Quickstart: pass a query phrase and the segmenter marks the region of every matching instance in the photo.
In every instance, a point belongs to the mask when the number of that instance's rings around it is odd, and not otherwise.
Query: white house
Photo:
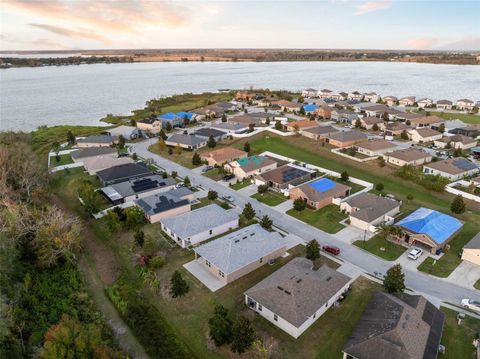
[[[352,91],[354,92],[350,92],[347,97],[348,100],[357,101],[362,101],[364,97],[365,96],[357,91]]]
[[[330,98],[332,95],[333,94],[331,90],[327,89],[323,89],[318,91],[318,96],[321,98]]]
[[[430,175],[440,175],[441,177],[445,177],[453,181],[455,181],[467,177],[471,176],[479,172],[479,167],[475,163],[471,162],[464,158],[454,158],[441,161],[433,162],[423,166],[423,173]]]
[[[449,143],[451,148],[469,149],[475,147],[477,143],[477,140],[473,138],[458,134],[458,135],[449,136],[445,136],[443,137],[439,140],[434,141],[435,145],[441,148],[445,148]]]
[[[365,93],[364,96],[364,100],[369,102],[373,102],[376,103],[380,98],[380,97],[377,93],[373,92],[369,92],[371,93]]]
[[[472,111],[474,107],[475,106],[474,101],[467,99],[459,99],[461,100],[457,100],[456,105],[457,109],[469,111]]]
[[[397,103],[398,99],[397,97],[393,96],[385,96],[384,98],[383,96],[383,101],[389,106],[393,106]]]
[[[451,110],[453,106],[453,105],[452,101],[446,100],[439,100],[436,105],[438,110]]]
[[[302,96],[305,97],[310,98],[319,96],[318,95],[318,91],[315,89],[312,88],[308,88],[302,91]]]
[[[413,106],[413,105],[415,102],[415,96],[408,96],[406,97],[402,97],[399,101],[399,105],[402,106],[406,107],[407,106]]]
[[[302,257],[297,257],[245,292],[245,304],[266,319],[296,339],[304,332],[319,318],[347,291],[352,280],[351,278],[325,265],[315,271],[311,261]]]
[[[413,142],[418,143],[423,142],[421,143],[429,142],[441,139],[443,135],[439,132],[430,128],[419,128],[408,131],[408,134],[410,138]]]
[[[433,106],[434,103],[433,100],[432,100],[428,98],[424,98],[417,101],[417,103],[419,108],[428,108],[432,106]]]

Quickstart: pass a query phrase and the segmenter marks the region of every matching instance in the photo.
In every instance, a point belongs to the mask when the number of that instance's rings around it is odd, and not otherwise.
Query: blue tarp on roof
[[[190,120],[191,120],[194,114],[190,112],[179,112],[175,114],[182,119],[186,118],[185,117],[185,116]]]
[[[316,105],[310,104],[312,105],[304,105],[303,108],[305,112],[312,112],[316,110],[317,108],[318,110],[318,106]]]
[[[308,185],[318,191],[323,193],[335,187],[337,183],[327,178],[323,178],[316,181],[310,182]]]
[[[179,117],[174,113],[165,113],[167,114],[163,114],[158,117],[162,120],[175,120]]]
[[[444,242],[463,226],[462,222],[453,217],[434,210],[421,207],[397,223],[400,226],[415,233],[424,234],[428,235],[432,240],[438,244],[442,244]]]

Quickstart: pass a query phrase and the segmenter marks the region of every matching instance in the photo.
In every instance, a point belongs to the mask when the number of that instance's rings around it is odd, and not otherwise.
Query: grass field
[[[190,151],[182,150],[179,154],[174,147],[172,155],[168,154],[168,147],[166,146],[162,148],[157,144],[153,144],[147,149],[151,152],[159,155],[190,169],[197,167],[192,164],[192,159],[194,152]]]
[[[453,120],[458,119],[464,122],[474,124],[480,124],[480,115],[462,114],[458,114],[442,112],[436,112],[428,111],[433,115],[435,115],[442,118],[446,120]]]
[[[366,241],[358,240],[353,243],[356,246],[365,250],[386,260],[391,261],[395,260],[403,254],[406,250],[406,248],[402,246],[389,241],[379,235],[375,235],[375,236]],[[384,251],[380,250],[380,248],[384,248]]]
[[[309,208],[299,212],[294,209],[292,209],[286,212],[289,215],[326,232],[332,234],[337,232],[344,228],[344,226],[338,223],[348,217],[347,216],[338,210],[338,206],[332,204],[318,210],[314,210]]]
[[[478,333],[480,333],[480,320],[467,316],[459,326],[456,317],[458,312],[441,306],[441,311],[446,315],[445,324],[441,344],[445,346],[446,350],[445,354],[439,354],[439,358],[451,359],[470,358],[474,358],[474,348],[472,343]]]
[[[50,161],[50,166],[53,167],[60,166],[73,163],[73,161],[70,154],[65,154],[67,155],[61,155],[60,154],[58,162],[56,156],[51,156]]]
[[[250,179],[245,179],[242,181],[236,182],[230,185],[230,189],[231,188],[237,191],[252,184],[252,183]]]
[[[257,193],[251,196],[251,198],[257,199],[259,201],[269,206],[276,206],[286,201],[288,198],[283,195],[283,194],[276,192],[272,191],[268,191],[265,193]]]

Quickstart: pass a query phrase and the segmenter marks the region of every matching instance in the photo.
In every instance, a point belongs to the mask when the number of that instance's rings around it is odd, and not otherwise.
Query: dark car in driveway
[[[322,247],[323,251],[324,251],[333,255],[336,256],[340,254],[340,249],[338,247],[334,246],[327,245]]]
[[[224,181],[228,181],[236,177],[235,176],[234,174],[227,174],[223,176],[222,179]]]

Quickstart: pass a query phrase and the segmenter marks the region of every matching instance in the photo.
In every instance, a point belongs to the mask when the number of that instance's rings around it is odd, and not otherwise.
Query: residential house
[[[424,117],[419,117],[411,119],[410,120],[411,126],[415,128],[430,128],[434,127],[439,128],[442,124],[446,124],[444,120],[437,116],[422,116]]]
[[[403,112],[397,111],[396,113],[392,114],[388,114],[389,120],[393,115],[393,119],[397,121],[405,122],[407,121],[411,122],[413,119],[417,119],[418,118],[423,117],[423,116],[417,113],[407,112]]]
[[[310,138],[316,140],[325,140],[329,135],[340,131],[331,126],[317,126],[315,127],[300,130],[300,134],[308,138]]]
[[[476,233],[478,234],[473,237],[473,239],[468,242],[463,248],[462,255],[461,259],[470,263],[472,263],[480,266],[480,233]]]
[[[344,359],[374,359],[378,358],[399,359],[437,359],[445,320],[445,314],[422,296],[403,293],[391,294],[379,291],[375,291],[366,306],[342,351]]]
[[[258,124],[262,123],[266,123],[268,118],[270,121],[274,121],[275,117],[275,114],[267,112],[261,111],[257,112],[252,112],[248,114],[249,116],[259,120],[262,121]],[[254,122],[257,123],[259,122]]]
[[[364,96],[364,100],[370,102],[377,103],[380,98],[380,97],[377,93],[373,92],[369,92],[371,93],[365,93]]]
[[[252,125],[254,126],[258,126],[262,124],[262,119],[257,117],[251,116],[248,114],[244,114],[246,115],[241,115],[232,117],[228,119],[228,123],[240,124],[244,125],[248,127]]]
[[[287,126],[287,130],[291,132],[293,132],[311,128],[316,127],[319,125],[317,121],[305,120],[296,120],[298,121],[294,121],[288,122]]]
[[[314,115],[318,116],[319,118],[326,119],[330,119],[331,117],[331,111],[332,111],[330,107],[326,105],[323,105],[319,107],[314,111]]]
[[[327,178],[322,178],[301,185],[289,191],[289,197],[293,200],[301,198],[306,202],[307,206],[315,209],[316,210],[320,209],[330,204],[334,203],[334,201],[349,196],[351,188],[350,187]]]
[[[239,224],[239,216],[233,209],[225,210],[216,204],[212,204],[181,214],[166,218],[160,220],[162,230],[169,236],[179,245],[183,248],[197,245],[206,240],[237,228]]]
[[[344,92],[340,92],[336,94],[332,94],[327,98],[334,101],[346,101],[348,98],[348,93]]]
[[[249,157],[241,158],[236,160],[229,163],[224,166],[225,170],[235,175],[238,180],[242,180],[249,177],[273,170],[277,167],[277,162],[267,157],[263,156],[251,156]]]
[[[347,291],[352,280],[353,279],[325,265],[315,270],[312,261],[302,257],[296,257],[275,272],[245,292],[245,304],[251,309],[296,339],[303,333],[319,318]]]
[[[460,135],[446,136],[445,136],[438,140],[434,141],[435,145],[441,148],[445,148],[449,144],[451,148],[469,149],[475,147],[477,143],[477,140],[470,137],[465,136],[458,134]]]
[[[114,145],[117,139],[115,137],[108,135],[92,135],[84,138],[78,139],[77,139],[76,143],[76,147],[80,148],[95,147],[109,147]]]
[[[367,231],[374,232],[376,231],[376,227],[382,223],[393,223],[394,216],[399,213],[401,202],[389,198],[367,193],[361,193],[346,200],[340,204],[340,209],[346,211],[349,215],[350,224],[362,230]]]
[[[169,112],[171,113],[166,113],[159,116],[158,118],[161,123],[162,128],[165,128],[167,125],[167,123],[171,123],[170,124],[173,128],[178,127],[182,127],[184,124],[184,118],[180,116],[179,116],[175,113]],[[188,117],[187,115],[187,119],[189,119]]]
[[[400,106],[405,106],[403,107],[412,106],[415,102],[415,96],[406,96],[408,97],[403,97],[398,101]]]
[[[395,224],[404,230],[405,233],[404,238],[405,242],[413,246],[417,246],[428,249],[432,254],[436,253],[438,249],[444,248],[447,243],[458,233],[463,226],[462,222],[454,217],[428,208],[421,207]]]
[[[379,129],[381,125],[384,122],[382,118],[367,116],[369,117],[364,117],[359,119],[362,127],[368,130],[372,130],[372,129],[376,123]]]
[[[85,169],[91,176],[102,170],[113,167],[126,164],[133,163],[133,159],[129,157],[98,156],[93,158],[86,159],[82,161]]]
[[[449,133],[456,134],[458,134],[470,137],[475,138],[475,139],[480,138],[480,127],[478,126],[472,125],[470,126],[462,127],[453,129],[449,131]]]
[[[327,89],[322,89],[318,91],[318,96],[323,99],[327,99],[331,98],[331,97],[333,93],[331,90]]]
[[[270,171],[260,174],[255,177],[255,185],[266,185],[275,190],[282,191],[287,190],[292,187],[310,180],[316,177],[316,171],[292,164],[286,164]]]
[[[174,189],[176,182],[172,177],[164,178],[155,174],[139,178],[135,178],[109,185],[102,188],[100,190],[107,199],[114,204],[118,204],[133,201],[137,199],[147,197],[159,193],[165,192]]]
[[[333,133],[327,137],[326,141],[333,146],[341,148],[348,147],[367,140],[368,136],[362,132],[355,130],[350,131],[346,131]]]
[[[353,111],[348,110],[344,109],[333,109],[331,112],[330,118],[338,122],[350,123],[354,123],[359,117],[358,114]]]
[[[310,98],[317,97],[318,93],[319,92],[315,89],[311,88],[308,88],[302,91],[302,96],[308,98]]]
[[[136,124],[137,128],[148,133],[155,134],[159,133],[162,128],[162,122],[157,118],[144,118],[146,119],[137,120]]]
[[[202,161],[207,161],[208,165],[213,166],[219,166],[226,163],[239,159],[249,157],[247,152],[230,147],[226,147],[206,152],[201,154]]]
[[[210,105],[209,105],[199,108],[198,108],[192,111],[195,115],[197,120],[201,121],[205,120],[212,119],[222,116],[225,112],[225,110],[221,107],[217,106],[214,104]]]
[[[90,147],[77,150],[70,153],[71,157],[74,162],[81,162],[91,159],[104,156],[114,157],[118,157],[118,152],[116,148],[108,147]]]
[[[362,101],[364,97],[365,96],[357,91],[353,91],[348,94],[347,99],[353,101]]]
[[[137,163],[130,163],[109,168],[99,171],[96,174],[99,179],[103,185],[107,185],[120,182],[125,181],[129,179],[134,178],[144,177],[152,174],[151,170],[147,166],[144,162],[139,162]]]
[[[388,106],[393,106],[397,104],[398,98],[394,96],[385,96],[387,97],[383,97],[382,99],[386,104]]]
[[[145,216],[150,223],[155,223],[159,222],[163,219],[177,216],[190,211],[191,209],[191,203],[188,197],[192,196],[186,191],[191,192],[191,191],[184,187],[179,189],[180,191],[175,190],[157,194],[135,200],[135,204],[144,212]]]
[[[407,131],[411,128],[404,123],[390,122],[392,123],[384,123],[379,125],[380,129],[384,131],[386,136],[397,136],[402,135],[403,131]]]
[[[364,106],[360,108],[361,112],[365,113],[366,116],[377,117],[383,117],[384,113],[391,109],[389,107],[383,104],[369,104],[371,105]]]
[[[367,156],[378,156],[386,153],[395,150],[397,146],[393,143],[382,139],[371,140],[362,142],[354,146],[357,150],[360,153]]]
[[[230,102],[218,102],[213,105],[214,106],[218,107],[216,108],[220,108],[225,112],[234,111],[238,110],[238,105],[234,103]]]
[[[408,148],[386,153],[384,157],[387,162],[402,167],[406,165],[418,166],[431,161],[433,156],[429,153],[423,150],[415,148]]]
[[[209,128],[220,130],[225,132],[229,134],[238,134],[243,133],[249,130],[249,129],[248,125],[238,123],[226,122],[222,122],[218,123],[212,123],[211,127]]]
[[[264,229],[258,224],[254,224],[247,227],[243,228],[212,241],[206,243],[194,248],[195,258],[203,267],[219,281],[225,284],[230,283],[266,264],[274,261],[286,253],[286,240],[277,232],[270,232]]]
[[[245,91],[237,91],[235,95],[235,100],[240,101],[246,101],[250,100],[255,99],[257,95],[255,92]]]
[[[271,102],[271,105],[280,107],[282,110],[288,112],[286,111],[292,112],[301,110],[302,104],[286,100],[276,100]]]
[[[195,150],[203,147],[207,145],[208,138],[197,136],[193,134],[176,133],[170,136],[165,142],[167,146],[178,146],[185,149],[190,150]]]
[[[195,130],[194,135],[198,137],[202,137],[207,139],[207,140],[211,137],[213,137],[215,141],[219,142],[228,138],[229,136],[226,132],[216,129],[209,127],[207,128],[206,127]]]
[[[452,158],[444,160],[441,161],[433,162],[423,167],[423,173],[429,175],[439,175],[454,181],[467,177],[471,176],[479,172],[479,167],[474,163],[464,158]]]
[[[427,127],[423,128],[419,128],[411,130],[408,131],[409,138],[415,143],[423,143],[430,142],[441,139],[443,135],[442,134],[442,133]]]
[[[126,140],[131,140],[142,137],[142,132],[139,128],[131,126],[122,125],[108,130],[107,129],[106,133],[111,136],[118,138],[119,136],[123,136]]]
[[[433,106],[434,104],[433,100],[432,100],[428,98],[424,98],[417,101],[417,103],[419,108],[429,108]]]
[[[456,105],[457,109],[462,110],[468,111],[472,111],[475,106],[475,102],[469,99],[459,99],[461,100],[457,100]]]
[[[317,105],[313,104],[305,104],[307,105],[303,105],[303,109],[305,113],[315,113],[315,112],[319,107]]]
[[[453,106],[453,102],[448,100],[440,100],[436,102],[437,110],[451,110]]]

